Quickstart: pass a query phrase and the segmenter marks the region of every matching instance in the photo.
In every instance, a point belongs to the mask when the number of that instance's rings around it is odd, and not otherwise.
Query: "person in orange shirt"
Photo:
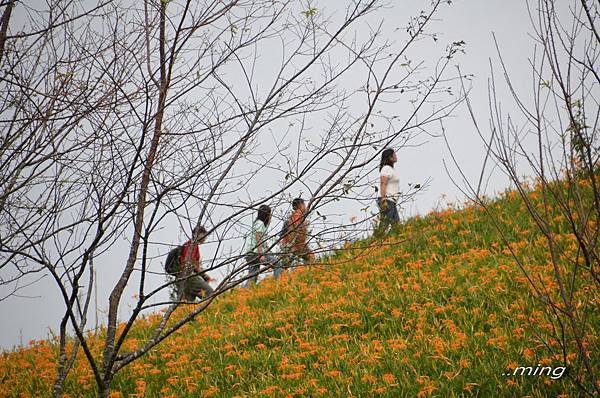
[[[284,261],[289,269],[291,261],[291,256],[295,256],[301,258],[305,264],[314,262],[315,256],[308,246],[308,221],[306,217],[306,206],[305,201],[301,198],[297,198],[292,201],[292,214],[286,222],[281,238],[281,246],[286,260]]]

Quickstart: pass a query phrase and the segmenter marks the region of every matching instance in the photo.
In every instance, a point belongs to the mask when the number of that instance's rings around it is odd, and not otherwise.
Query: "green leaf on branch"
[[[304,14],[308,19],[308,17],[312,17],[316,14],[317,10],[317,9],[312,7],[307,10],[303,11],[302,10],[302,14]]]

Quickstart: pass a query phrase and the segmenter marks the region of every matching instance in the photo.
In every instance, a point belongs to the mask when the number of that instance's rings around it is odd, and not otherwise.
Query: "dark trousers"
[[[380,217],[379,224],[377,228],[377,232],[381,233],[385,233],[389,226],[393,226],[401,221],[400,220],[396,202],[386,198],[386,208],[382,210],[382,202],[381,198],[377,198],[377,203],[380,210]]]
[[[183,280],[183,296],[184,300],[189,301],[194,301],[196,297],[200,298],[207,297],[213,294],[214,290],[206,280],[199,274],[195,274]]]
[[[260,270],[260,266],[263,264],[267,266],[271,266],[275,270],[279,270],[279,259],[275,256],[271,254],[264,254],[265,262],[259,262],[260,255],[257,253],[248,253],[245,257],[246,263],[247,261],[248,275],[249,277],[246,283],[247,287],[251,282],[255,283],[258,281],[258,277]]]

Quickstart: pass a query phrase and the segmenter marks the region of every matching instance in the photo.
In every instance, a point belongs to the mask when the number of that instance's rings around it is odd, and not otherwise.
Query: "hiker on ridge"
[[[194,301],[196,297],[202,298],[210,296],[214,291],[208,282],[211,279],[202,271],[201,264],[201,258],[199,249],[199,245],[204,243],[208,234],[206,229],[202,226],[196,226],[193,231],[191,240],[187,241],[182,247],[181,254],[179,260],[183,266],[182,271],[181,278],[185,278],[182,282],[181,286],[184,300],[189,301]],[[198,243],[192,244],[194,242]]]
[[[290,267],[292,262],[292,257],[297,257],[303,260],[305,264],[309,264],[315,261],[315,256],[308,246],[307,238],[309,225],[306,216],[306,206],[305,201],[301,198],[297,198],[292,201],[292,209],[293,211],[288,220],[284,221],[284,226],[281,235],[281,240],[280,244],[285,258],[286,269]]]
[[[272,212],[270,207],[266,205],[261,205],[257,212],[257,217],[253,223],[249,234],[246,239],[246,244],[245,248],[246,252],[245,258],[247,263],[248,271],[248,280],[245,287],[257,282],[261,264],[264,264],[273,268],[277,277],[278,275],[277,270],[279,270],[279,260],[276,256],[266,253],[266,232],[271,220]]]
[[[397,157],[395,151],[390,148],[386,148],[382,153],[379,167],[380,175],[380,197],[376,200],[380,211],[380,222],[377,229],[379,233],[385,233],[389,226],[395,226],[400,220],[397,205],[400,197],[399,186],[399,178],[394,166],[397,161]]]

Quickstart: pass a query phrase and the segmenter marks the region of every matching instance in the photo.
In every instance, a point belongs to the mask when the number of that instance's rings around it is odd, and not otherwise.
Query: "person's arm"
[[[206,282],[210,282],[215,280],[208,275],[208,274],[204,273],[201,264],[201,256],[198,244],[195,248],[194,253],[194,264],[195,266],[194,271],[200,275]]]
[[[308,227],[307,223],[304,213],[298,212],[294,214],[292,223],[294,226],[294,236],[293,245],[296,250],[301,250],[305,246]]]
[[[194,271],[197,273],[201,273],[201,267],[200,254],[198,245],[195,245],[192,252],[192,263],[194,267]]]
[[[305,219],[301,224],[299,229],[298,240],[298,246],[302,247],[303,249],[307,247],[308,227],[308,223]]]
[[[264,233],[260,231],[256,231],[255,233],[255,237],[257,244],[257,245],[256,249],[259,256],[259,261],[264,261],[264,250],[262,238],[263,238]]]
[[[380,177],[380,187],[381,205],[384,209],[387,205],[387,189],[389,178],[388,176],[382,175]]]

